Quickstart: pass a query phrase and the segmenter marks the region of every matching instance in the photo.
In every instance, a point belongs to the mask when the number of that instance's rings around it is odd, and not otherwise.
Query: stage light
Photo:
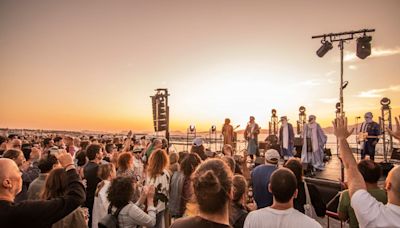
[[[216,125],[212,125],[211,130],[213,133],[216,132]]]
[[[385,107],[389,107],[389,106],[391,102],[391,100],[389,98],[385,97],[380,100],[380,104]]]
[[[371,55],[371,43],[372,37],[370,36],[366,36],[364,35],[363,37],[359,37],[357,40],[357,51],[356,55],[361,59],[364,59],[370,55]]]
[[[344,81],[342,87],[342,89],[344,89],[348,86],[349,82],[348,81]]]
[[[340,102],[337,102],[335,106],[338,113],[339,111],[340,113],[341,106]]]
[[[189,129],[192,134],[194,132],[196,128],[195,129],[195,125],[191,125],[190,124]]]
[[[333,48],[332,44],[329,41],[323,40],[321,41],[322,45],[316,52],[316,53],[319,57],[323,57],[327,52]]]

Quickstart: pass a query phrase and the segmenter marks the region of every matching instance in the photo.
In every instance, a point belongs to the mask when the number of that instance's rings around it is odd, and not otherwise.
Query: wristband
[[[71,164],[66,165],[64,169],[68,171],[69,169],[68,168],[72,166],[72,169],[75,169],[75,164],[71,163]]]

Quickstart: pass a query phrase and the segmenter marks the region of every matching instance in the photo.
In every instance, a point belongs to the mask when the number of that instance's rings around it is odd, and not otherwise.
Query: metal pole
[[[344,40],[340,40],[339,45],[340,51],[341,65],[340,84],[340,113],[339,113],[341,117],[344,117],[344,108],[343,89],[343,61],[344,57],[343,54],[344,44]],[[344,173],[344,165],[342,159],[340,159],[341,169],[341,182],[343,183],[345,178]],[[339,151],[338,138],[336,142],[337,144],[337,148]],[[338,153],[337,153],[338,155],[340,154]]]
[[[355,134],[357,138],[358,130],[358,119],[360,118],[356,117],[356,122],[355,120],[356,124],[356,127]],[[356,141],[356,160],[358,160],[358,153],[359,149],[357,139]]]
[[[344,41],[342,40],[341,39],[339,45],[341,56],[341,67],[340,84],[340,114],[343,118],[344,116],[344,106],[343,89],[343,63],[344,55],[343,57]]]

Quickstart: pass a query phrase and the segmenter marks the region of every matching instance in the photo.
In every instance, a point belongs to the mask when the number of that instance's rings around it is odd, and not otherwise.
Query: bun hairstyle
[[[232,201],[235,202],[241,202],[239,201],[243,198],[242,197],[246,192],[247,186],[247,182],[243,175],[235,175],[233,178],[233,197]]]
[[[214,213],[219,212],[224,209],[226,203],[230,198],[229,194],[231,190],[232,186],[232,173],[228,166],[224,162],[219,159],[210,159],[199,165],[199,166],[192,176],[192,180],[195,197],[201,211],[208,213]]]

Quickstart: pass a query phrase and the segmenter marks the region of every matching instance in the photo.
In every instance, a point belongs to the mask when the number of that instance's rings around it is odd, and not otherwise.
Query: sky
[[[340,71],[340,52],[336,42],[332,44],[334,48],[321,59],[315,53],[321,44],[319,39],[310,39],[313,35],[357,30],[367,28],[376,30],[372,35],[372,55],[363,60],[355,57],[356,39],[344,44],[344,80],[350,82],[344,92],[344,109],[351,123],[368,111],[373,112],[376,120],[380,113],[380,99],[385,96],[391,98],[392,116],[400,115],[400,1],[393,0],[333,1],[312,1],[308,0],[286,1],[221,0],[147,1],[30,1],[0,0],[0,128],[62,129],[67,130],[97,130],[115,132],[127,130],[152,131],[152,109],[150,97],[156,88],[169,88],[169,97],[171,129],[185,131],[190,124],[195,124],[198,130],[207,130],[213,125],[221,126],[225,118],[230,118],[233,125],[245,126],[250,115],[254,116],[262,128],[266,128],[271,116],[271,109],[276,108],[278,116],[286,115],[293,124],[298,118],[298,108],[305,105],[307,115],[314,114],[321,126],[329,126],[335,115],[335,104],[338,100]]]

